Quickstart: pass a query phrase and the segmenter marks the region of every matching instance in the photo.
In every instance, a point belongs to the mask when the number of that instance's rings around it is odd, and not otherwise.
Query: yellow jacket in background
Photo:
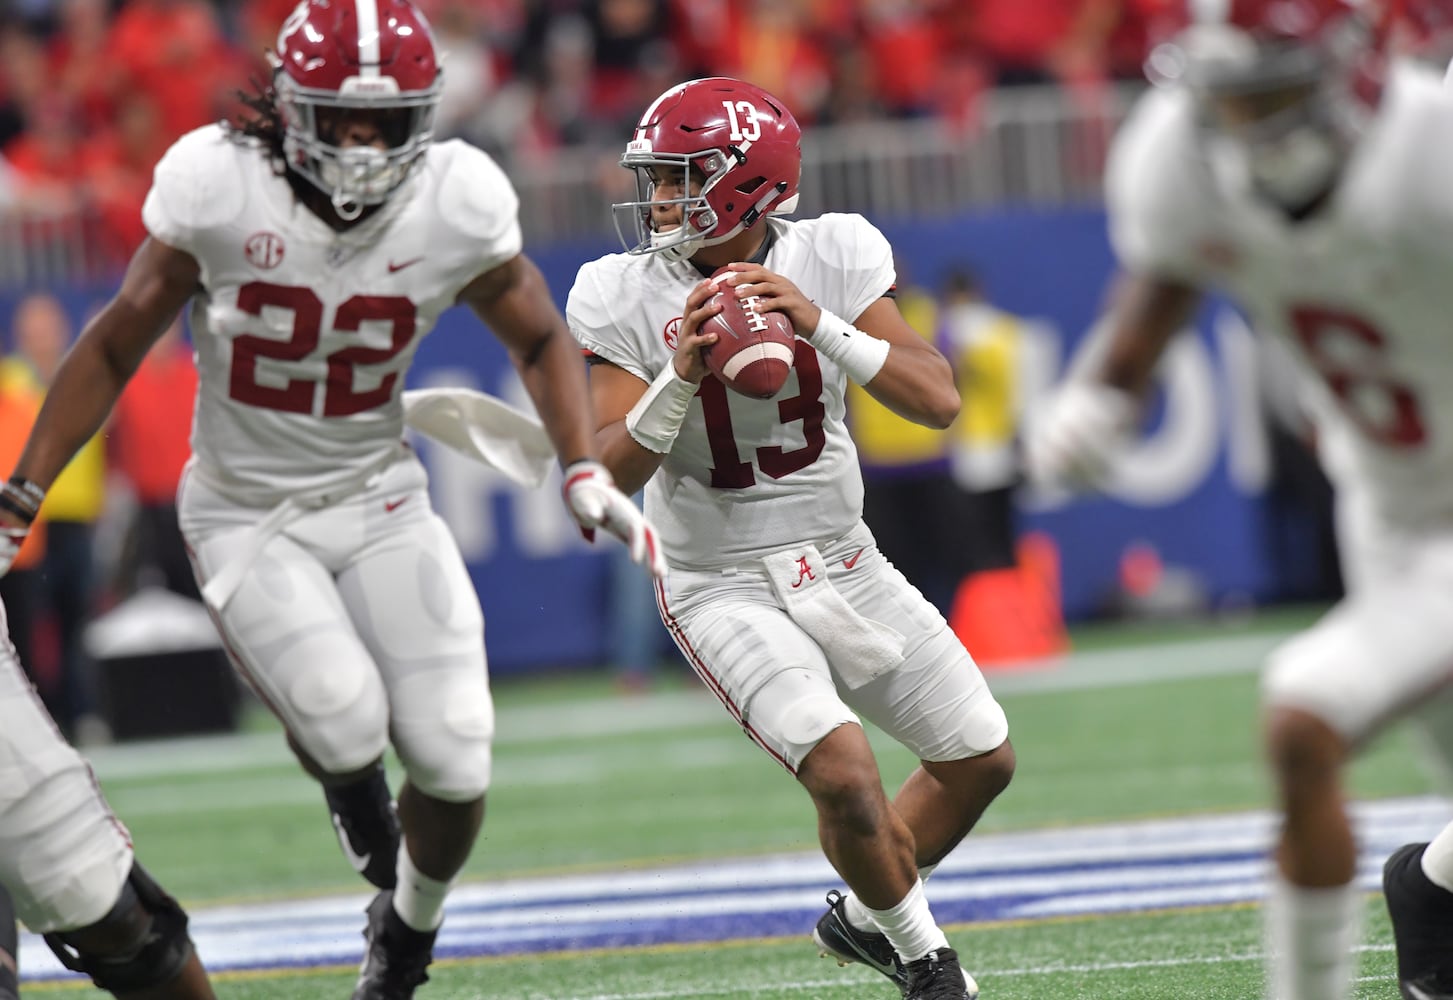
[[[949,443],[948,433],[927,427],[899,416],[880,403],[858,384],[850,380],[848,386],[848,425],[863,465],[875,469],[916,467],[946,461]],[[938,307],[932,295],[917,289],[900,287],[897,304],[907,323],[926,340],[933,342],[938,323]]]
[[[85,444],[48,489],[41,513],[47,520],[89,523],[98,519],[104,505],[106,468],[103,437],[98,434]],[[22,358],[12,356],[0,361],[0,392],[15,392],[31,394],[42,399],[45,388],[30,365]]]

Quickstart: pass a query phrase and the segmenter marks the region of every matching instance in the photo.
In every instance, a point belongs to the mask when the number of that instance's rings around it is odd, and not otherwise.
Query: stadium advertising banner
[[[1114,603],[1129,553],[1153,553],[1158,563],[1214,605],[1258,602],[1285,596],[1298,585],[1276,556],[1277,519],[1269,497],[1273,471],[1255,377],[1260,355],[1256,341],[1233,310],[1212,302],[1200,317],[1195,335],[1181,338],[1162,365],[1163,392],[1145,439],[1119,468],[1108,495],[1086,498],[1021,491],[1022,527],[1048,533],[1059,546],[1065,614],[1072,618],[1096,614]],[[500,673],[606,660],[611,539],[595,547],[584,542],[559,501],[557,476],[539,491],[528,491],[428,440],[418,442],[431,473],[433,500],[458,539],[483,601],[491,668]],[[1094,345],[1094,323],[1113,267],[1102,211],[1004,209],[926,222],[882,223],[907,277],[930,290],[956,264],[976,270],[992,303],[1033,321],[1025,355],[1026,420],[1052,384]],[[419,348],[410,386],[468,385],[528,408],[528,400],[500,345],[465,310],[447,312]],[[579,263],[614,249],[609,243],[531,249],[562,306]],[[61,295],[79,322],[104,294],[72,288]],[[923,526],[951,539],[955,525]],[[9,317],[16,301],[12,294],[0,306]]]

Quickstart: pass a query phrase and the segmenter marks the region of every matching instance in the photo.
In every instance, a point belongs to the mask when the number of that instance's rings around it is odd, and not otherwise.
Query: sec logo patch
[[[254,266],[261,269],[273,269],[282,262],[285,252],[284,244],[282,238],[276,234],[268,231],[253,233],[245,242],[244,251],[246,259]]]
[[[663,338],[667,347],[674,351],[678,343],[679,330],[682,322],[682,317],[678,316],[668,322],[663,332]]]

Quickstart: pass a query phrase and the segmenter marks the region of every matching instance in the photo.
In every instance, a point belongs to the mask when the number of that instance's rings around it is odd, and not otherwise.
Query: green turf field
[[[605,677],[555,677],[496,685],[500,724],[486,830],[463,877],[468,881],[567,871],[609,871],[670,861],[813,850],[814,817],[802,791],[734,727],[713,699],[678,671],[648,695],[615,695]],[[1085,631],[1076,637],[1083,654],[1059,670],[989,674],[1009,717],[1020,764],[1016,781],[981,824],[989,833],[1141,818],[1249,810],[1269,803],[1257,746],[1255,664],[1276,639],[1309,620],[1311,612],[1293,612],[1232,626]],[[359,892],[361,884],[341,859],[316,788],[296,768],[272,725],[260,720],[242,737],[111,749],[93,756],[104,790],[135,836],[139,857],[188,905]],[[951,933],[989,1000],[1028,998],[1256,998],[1260,982],[1258,914],[1253,907],[1233,907],[955,927]],[[443,962],[418,1000],[481,998],[806,998],[894,997],[887,981],[816,958],[804,928],[791,938]],[[1353,770],[1353,791],[1364,798],[1418,794],[1432,789],[1407,733],[1395,730],[1370,749]],[[223,999],[348,997],[352,973],[337,969],[279,974],[235,974],[218,980]],[[1389,936],[1378,899],[1369,898],[1369,940],[1358,999],[1395,998]],[[897,745],[875,738],[886,783],[895,787],[913,763]],[[85,996],[75,989],[38,984],[33,992],[54,997]]]
[[[949,928],[950,936],[965,953],[973,956],[982,1000],[1252,1000],[1260,996],[1259,931],[1254,910],[1239,908],[985,927]],[[743,998],[754,1000],[894,1000],[898,992],[872,972],[819,959],[801,939],[778,939],[685,947],[679,946],[440,963],[418,1000],[647,1000]],[[333,969],[289,974],[246,974],[222,978],[217,985],[222,1000],[311,1000],[322,997],[348,998],[354,971]],[[1357,1000],[1396,1000],[1390,939],[1381,910],[1369,904],[1369,945],[1364,954]],[[40,988],[35,993],[56,1000],[96,996],[94,990]]]

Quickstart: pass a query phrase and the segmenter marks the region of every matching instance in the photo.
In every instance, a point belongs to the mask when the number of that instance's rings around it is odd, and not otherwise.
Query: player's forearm
[[[917,350],[902,344],[893,344],[881,370],[864,388],[874,398],[899,416],[928,427],[946,429],[957,418],[961,404],[951,367],[941,354],[932,349]]]
[[[648,449],[638,442],[629,432],[624,421],[619,421],[597,430],[595,442],[601,461],[610,471],[618,487],[626,494],[632,495],[641,489],[658,470],[665,455]]]
[[[79,449],[101,429],[134,368],[108,351],[99,336],[83,335],[61,364],[49,389],[35,425],[14,471],[14,475],[31,481],[47,490]]]
[[[575,339],[562,328],[550,336],[541,349],[532,357],[516,360],[516,367],[563,465],[595,455],[592,429],[594,422],[584,365]]]
[[[1117,282],[1112,298],[1109,341],[1098,374],[1101,381],[1138,399],[1147,391],[1156,367],[1171,339],[1191,318],[1200,301],[1200,292],[1195,288],[1177,281],[1145,275],[1127,275]]]

